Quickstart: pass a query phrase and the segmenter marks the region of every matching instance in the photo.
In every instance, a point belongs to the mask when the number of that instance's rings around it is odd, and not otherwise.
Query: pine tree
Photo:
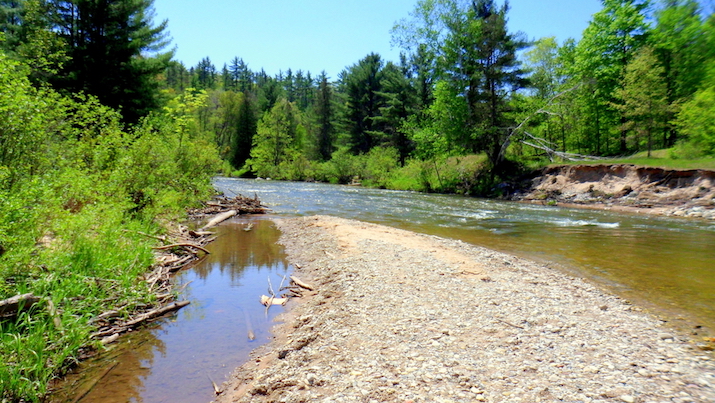
[[[463,91],[469,108],[468,124],[475,141],[465,146],[473,151],[486,151],[492,163],[496,165],[500,162],[502,143],[508,134],[510,122],[504,117],[507,110],[507,101],[510,91],[525,87],[527,82],[524,78],[525,73],[520,67],[517,52],[527,47],[529,43],[516,34],[509,33],[506,26],[508,7],[507,2],[499,8],[493,0],[474,0],[467,11],[448,23],[450,33],[444,46],[446,78]]]
[[[344,91],[347,98],[348,131],[350,135],[351,150],[355,153],[365,153],[378,144],[381,136],[380,125],[374,119],[380,115],[380,109],[383,105],[383,97],[379,94],[382,90],[381,79],[381,70],[383,66],[381,58],[378,54],[371,53],[356,64],[350,67],[343,78]]]
[[[335,150],[334,145],[334,129],[333,121],[335,112],[332,103],[332,90],[324,71],[319,78],[320,82],[315,101],[315,114],[317,118],[317,145],[319,158],[324,161],[328,161]]]
[[[192,81],[192,86],[199,89],[213,89],[216,87],[217,77],[216,69],[209,57],[206,57],[199,62],[194,70],[194,75]]]
[[[159,75],[164,72],[172,56],[172,52],[160,53],[170,43],[165,32],[167,24],[166,20],[155,26],[153,22],[153,0],[68,0],[48,0],[51,7],[52,31],[59,33],[66,43],[69,60],[53,82],[60,87],[75,92],[83,91],[97,96],[104,104],[121,110],[125,121],[134,122],[158,106]]]

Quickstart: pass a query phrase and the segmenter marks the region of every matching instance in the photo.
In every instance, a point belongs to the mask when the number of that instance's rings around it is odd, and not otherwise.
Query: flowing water
[[[690,331],[697,326],[706,327],[699,333],[715,331],[715,222],[580,209],[574,209],[455,196],[370,189],[345,186],[219,178],[216,182],[217,187],[228,194],[257,195],[279,215],[292,215],[296,216],[322,214],[362,220],[455,239],[552,264],[575,275],[589,278],[626,298],[649,308],[681,329]]]
[[[587,210],[571,209],[453,196],[390,191],[335,185],[217,178],[214,185],[228,195],[256,196],[272,208],[274,216],[286,217],[322,214],[362,220],[455,239],[542,261],[575,275],[588,278],[651,310],[681,329],[704,334],[715,331],[715,224],[711,222]],[[150,329],[121,337],[121,342],[99,358],[83,364],[76,374],[69,377],[53,401],[113,403],[206,402],[213,398],[212,380],[220,384],[233,369],[248,360],[248,352],[269,339],[274,316],[282,310],[274,306],[267,315],[257,299],[266,292],[269,276],[275,289],[290,268],[277,241],[279,234],[270,220],[244,217],[232,220],[217,227],[219,238],[207,247],[212,253],[193,268],[179,272],[177,284],[188,284],[179,299],[189,299],[193,302],[174,316]],[[242,231],[249,222],[256,224],[251,232]],[[248,339],[249,329],[255,333],[255,341]]]

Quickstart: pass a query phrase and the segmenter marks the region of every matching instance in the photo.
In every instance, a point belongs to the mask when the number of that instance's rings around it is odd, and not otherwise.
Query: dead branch
[[[505,140],[502,142],[498,156],[498,162],[502,160],[505,154],[508,147],[511,143],[511,138],[519,132],[535,115],[543,113],[547,113],[547,108],[556,100],[566,94],[579,88],[582,84],[578,82],[578,84],[555,95],[548,100],[544,106],[540,108],[536,111],[530,114],[520,123],[515,127],[511,129]]]
[[[125,229],[121,230],[124,232],[134,232],[140,235],[151,238],[159,240],[163,242],[167,242],[167,237],[165,236],[158,236],[149,234],[139,231],[132,231]]]
[[[36,296],[31,293],[26,293],[28,294],[17,295],[13,297],[0,301],[0,318],[8,318],[16,316],[22,309],[28,309],[41,300],[41,298]]]
[[[288,302],[289,298],[281,298],[273,296],[271,296],[261,295],[260,300],[261,304],[267,307],[269,307],[275,305],[284,305]]]
[[[238,214],[238,210],[230,210],[223,213],[217,215],[199,230],[199,231],[203,231],[211,227],[215,226],[224,221]]]
[[[523,144],[546,152],[552,162],[553,160],[553,156],[557,156],[563,159],[571,161],[601,160],[608,159],[603,157],[592,156],[573,153],[561,152],[554,149],[555,145],[554,145],[546,140],[533,135],[531,133],[524,131],[523,134],[534,141],[532,142],[523,139],[518,141]]]
[[[211,252],[201,246],[191,243],[176,243],[174,244],[166,245],[152,248],[158,250],[164,250],[171,249],[177,247],[190,247],[198,249],[208,254]]]
[[[290,276],[291,281],[298,286],[305,289],[312,291],[314,290],[314,287],[311,285],[294,276]]]
[[[175,311],[184,307],[191,303],[188,300],[186,301],[178,301],[163,307],[148,312],[136,318],[125,323],[123,327],[133,327],[141,323],[163,315],[170,312]]]

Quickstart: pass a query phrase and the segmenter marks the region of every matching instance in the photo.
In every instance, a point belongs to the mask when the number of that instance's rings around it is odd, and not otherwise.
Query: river
[[[447,195],[416,193],[314,183],[299,183],[217,178],[216,186],[228,194],[258,195],[278,216],[331,215],[388,225],[418,232],[452,238],[551,264],[571,274],[588,278],[621,296],[648,308],[682,330],[689,331],[699,325],[715,332],[715,223],[698,220],[558,207]]]
[[[712,335],[715,323],[715,222],[554,207],[456,196],[393,191],[339,185],[216,178],[215,187],[228,195],[256,196],[273,210],[269,217],[238,217],[217,227],[218,239],[207,247],[212,253],[192,268],[179,272],[175,281],[183,290],[179,298],[192,300],[190,306],[148,329],[125,336],[97,359],[87,361],[67,379],[53,398],[54,402],[140,403],[177,402],[207,402],[214,396],[211,381],[221,384],[235,367],[248,360],[250,351],[270,339],[270,328],[281,309],[273,306],[268,314],[258,302],[259,295],[267,292],[269,280],[277,290],[283,277],[292,270],[277,242],[279,233],[267,218],[328,215],[361,220],[456,239],[543,262],[570,275],[584,277],[649,310],[682,331]],[[252,231],[244,231],[249,223],[253,225]],[[247,337],[251,330],[255,339]]]

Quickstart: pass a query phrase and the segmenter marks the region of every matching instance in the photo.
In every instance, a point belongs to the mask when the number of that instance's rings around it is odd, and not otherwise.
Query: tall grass
[[[45,398],[49,381],[71,367],[84,347],[100,347],[90,336],[95,330],[90,320],[110,308],[127,317],[140,306],[152,305],[155,297],[142,277],[153,263],[153,240],[138,233],[158,234],[164,231],[159,222],[179,218],[183,209],[208,197],[212,192],[210,177],[220,166],[218,154],[205,135],[190,124],[197,115],[178,98],[163,113],[150,116],[130,131],[122,129],[118,114],[88,97],[65,98],[48,90],[34,90],[23,75],[24,70],[0,55],[0,113],[0,129],[3,145],[11,145],[10,152],[0,154],[0,300],[28,292],[42,298],[40,302],[11,318],[0,319],[0,402],[38,402]],[[30,110],[31,125],[21,125],[15,119],[24,110]]]

